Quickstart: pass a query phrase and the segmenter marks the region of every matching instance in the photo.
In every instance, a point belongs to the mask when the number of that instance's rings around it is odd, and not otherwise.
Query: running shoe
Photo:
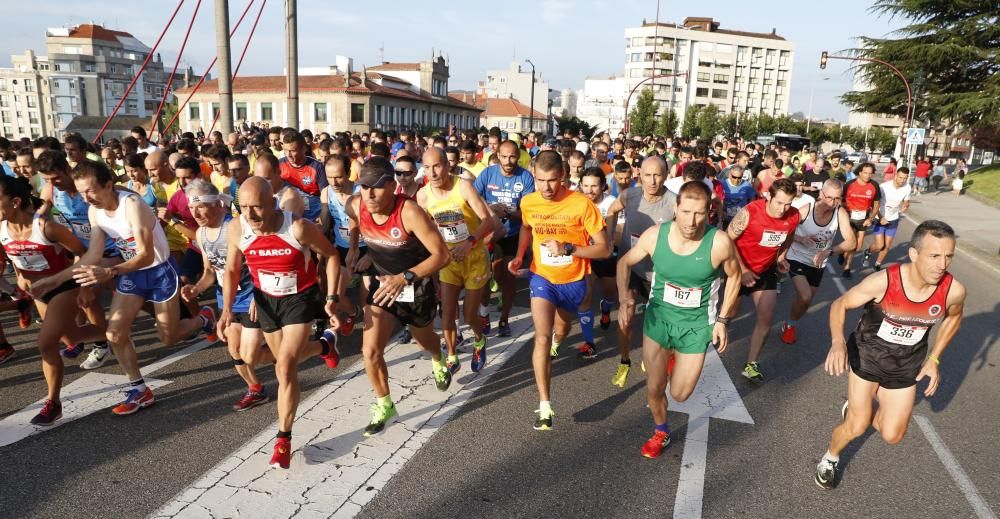
[[[559,349],[562,343],[558,341],[557,342],[555,332],[553,332],[550,343],[550,357],[554,358],[558,356]]]
[[[610,321],[611,303],[605,299],[601,299],[600,304],[601,313],[600,322],[600,326],[602,330],[608,330],[610,326]]]
[[[397,410],[392,402],[387,406],[383,406],[376,402],[370,406],[371,421],[366,427],[363,434],[366,438],[372,436],[382,431],[390,420],[397,416]]]
[[[0,349],[0,364],[2,364],[16,356],[16,350],[8,345],[9,346]]]
[[[758,362],[755,361],[746,363],[742,372],[742,376],[743,376],[749,380],[756,382],[761,382],[764,378],[759,368]]]
[[[202,306],[198,315],[205,321],[203,325],[202,330],[205,334],[207,341],[211,343],[217,342],[219,339],[216,329],[216,319],[214,311],[209,306]]]
[[[620,363],[617,369],[615,374],[612,379],[612,384],[621,388],[624,388],[627,380],[630,369],[630,364]]]
[[[481,326],[482,330],[480,331],[484,334],[487,334],[491,332],[492,328],[491,327],[490,317],[487,312],[486,316],[480,315],[481,321]]]
[[[407,344],[411,342],[413,338],[408,328],[405,325],[399,336],[399,343],[403,344]]]
[[[445,391],[449,388],[452,381],[452,373],[445,365],[440,368],[433,368],[433,374],[436,386],[439,391]]]
[[[577,358],[583,360],[590,360],[596,358],[596,349],[594,345],[588,342],[584,342],[578,347]]]
[[[502,321],[504,322],[498,323],[498,330],[497,337],[511,337],[511,329],[509,323],[506,321]]]
[[[486,338],[485,335],[473,343],[473,353],[470,365],[472,372],[479,372],[486,363],[487,356],[486,349]]]
[[[60,349],[60,353],[62,357],[69,359],[74,359],[80,355],[85,349],[84,343],[78,343],[72,346],[66,346]]]
[[[129,415],[154,404],[154,397],[152,391],[147,387],[145,390],[131,389],[126,392],[126,399],[112,409],[113,413],[120,416]]]
[[[270,466],[276,468],[288,469],[290,464],[291,448],[291,443],[290,438],[277,438],[276,440],[272,457],[269,463]]]
[[[495,293],[499,291],[499,286],[495,278],[491,277],[490,280],[490,294]]]
[[[62,410],[61,403],[50,400],[46,400],[40,412],[36,416],[32,418],[30,422],[32,425],[47,426],[52,425],[54,422],[62,417]]]
[[[660,430],[655,430],[653,436],[645,442],[641,450],[642,456],[650,459],[654,459],[660,456],[662,452],[670,443],[670,438],[668,433]]]
[[[873,266],[873,270],[876,272],[878,272],[882,270],[882,265],[878,263],[875,263]]]
[[[844,253],[840,253],[837,258],[837,261],[840,266],[845,265],[846,259],[846,257]]]
[[[789,345],[794,344],[797,340],[796,331],[796,327],[784,323],[782,326],[782,331],[781,338],[782,342]]]
[[[330,369],[334,369],[338,366],[340,359],[339,352],[337,346],[337,335],[335,330],[331,329],[326,329],[322,334],[320,340],[325,342],[328,346],[328,351],[326,355],[321,354],[320,356]]]
[[[457,357],[453,359],[447,358],[446,354],[446,369],[453,375],[457,373],[460,369],[461,365],[457,358]]]
[[[551,430],[553,425],[553,420],[554,412],[550,411],[543,413],[544,412],[540,409],[535,411],[536,416],[533,427],[534,430]]]
[[[98,368],[102,366],[113,357],[110,347],[99,347],[95,345],[91,350],[87,358],[80,365],[81,369],[89,370]]]
[[[241,399],[233,405],[233,410],[239,412],[245,411],[254,407],[265,403],[269,401],[269,395],[263,388],[259,393],[248,389]]]
[[[32,304],[33,300],[30,295],[19,288],[16,288],[17,309],[19,314],[19,326],[21,329],[25,329],[31,326],[33,314],[32,313]]]
[[[851,270],[847,269],[846,268],[843,272],[842,277],[845,279],[852,279],[853,277]]]
[[[354,314],[345,314],[341,321],[341,325],[339,329],[340,335],[345,336],[350,336],[353,332],[354,328],[359,312],[358,308],[356,306]]]
[[[862,267],[865,268],[869,267],[871,262],[871,255],[869,251],[865,250],[863,254]]]
[[[823,458],[817,466],[814,480],[818,486],[824,489],[835,489],[838,483],[837,474],[838,462]]]

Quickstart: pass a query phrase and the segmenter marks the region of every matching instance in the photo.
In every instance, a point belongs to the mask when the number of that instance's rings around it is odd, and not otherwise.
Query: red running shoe
[[[233,410],[239,412],[247,410],[258,405],[264,404],[269,401],[269,394],[263,389],[258,392],[248,390],[238,402],[233,405]]]
[[[797,339],[796,334],[796,327],[788,325],[786,322],[782,327],[782,331],[781,338],[782,342],[790,345],[795,343]]]
[[[30,295],[19,288],[16,288],[17,309],[19,313],[19,327],[24,330],[32,325],[32,304],[33,300]]]
[[[9,345],[6,347],[0,348],[0,364],[2,364],[16,356],[16,351],[13,347],[9,347]]]
[[[340,335],[345,336],[350,336],[353,332],[358,313],[357,307],[354,314],[345,314],[342,320],[341,325],[339,331]]]
[[[136,389],[132,389],[126,392],[126,400],[114,407],[111,411],[115,414],[121,416],[133,414],[143,408],[148,407],[154,404],[154,399],[152,391],[148,387],[143,391]]]
[[[652,459],[659,457],[664,449],[670,444],[670,438],[668,433],[662,431],[656,430],[653,435],[643,446],[641,450],[642,456]]]
[[[276,468],[288,469],[290,464],[291,446],[290,438],[277,438],[275,444],[273,454],[271,459],[269,465]]]
[[[320,340],[325,342],[328,346],[328,351],[327,355],[319,354],[329,368],[334,369],[338,366],[340,358],[338,349],[337,348],[337,333],[332,329],[326,329],[323,333]]]
[[[216,328],[216,317],[214,311],[209,306],[204,306],[200,309],[199,316],[204,318],[204,322],[202,330],[206,336],[206,340],[211,343],[217,342],[219,339]]]

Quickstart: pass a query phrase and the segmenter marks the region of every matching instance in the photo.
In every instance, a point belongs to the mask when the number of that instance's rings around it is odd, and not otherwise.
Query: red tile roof
[[[485,114],[488,118],[490,116],[497,117],[530,117],[531,111],[530,107],[523,104],[512,98],[488,98],[484,100],[485,102]],[[540,118],[545,119],[545,115],[535,110],[533,117],[537,119]]]
[[[80,24],[69,31],[69,38],[94,39],[119,42],[118,36],[133,38],[135,37],[128,32],[116,31],[107,29],[102,26],[93,24]]]
[[[419,63],[397,63],[385,62],[382,64],[371,67],[367,70],[386,71],[419,71],[421,64]]]

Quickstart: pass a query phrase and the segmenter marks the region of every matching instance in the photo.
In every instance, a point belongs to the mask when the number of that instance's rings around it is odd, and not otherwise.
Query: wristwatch
[[[403,276],[405,280],[408,285],[412,285],[417,278],[416,274],[409,270],[407,270],[403,272]]]
[[[573,254],[576,250],[576,246],[574,244],[570,243],[564,243],[563,246],[564,255],[569,256]]]
[[[330,295],[326,296],[326,300],[330,302],[339,303],[340,299],[339,295],[333,294],[335,295]]]

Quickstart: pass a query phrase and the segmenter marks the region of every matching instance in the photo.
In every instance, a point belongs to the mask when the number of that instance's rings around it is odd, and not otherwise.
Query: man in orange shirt
[[[581,312],[587,288],[586,276],[591,272],[590,260],[609,258],[611,250],[604,230],[605,224],[600,212],[590,199],[581,193],[568,190],[563,183],[564,168],[562,158],[557,151],[547,150],[539,153],[535,160],[534,173],[535,191],[522,198],[520,205],[522,220],[516,256],[508,263],[508,268],[513,274],[519,270],[528,247],[532,247],[530,291],[532,317],[535,330],[534,350],[532,360],[540,401],[534,426],[535,430],[551,430],[553,413],[550,401],[551,366],[550,349],[554,324],[565,330],[573,320],[573,313],[577,311],[584,333],[593,334],[593,315],[589,308]]]

